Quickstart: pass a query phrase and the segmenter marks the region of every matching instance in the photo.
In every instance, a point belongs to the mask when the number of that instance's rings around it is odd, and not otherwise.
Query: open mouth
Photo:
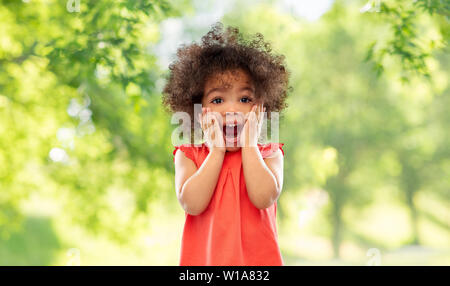
[[[239,136],[242,130],[243,126],[243,124],[240,124],[235,123],[231,124],[227,124],[223,125],[223,134],[225,142],[229,144],[226,145],[237,143],[235,142],[238,142],[240,136]]]

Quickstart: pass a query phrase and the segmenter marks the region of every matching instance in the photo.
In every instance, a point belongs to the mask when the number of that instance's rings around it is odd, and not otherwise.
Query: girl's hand
[[[222,152],[226,152],[225,142],[223,136],[223,131],[221,120],[217,117],[215,112],[211,112],[210,108],[202,107],[202,114],[199,114],[198,120],[199,120],[202,129],[205,135],[206,142],[208,146],[211,150],[216,150]]]
[[[263,107],[263,104],[259,104],[253,106],[250,112],[246,114],[246,120],[241,134],[240,141],[240,145],[243,147],[253,147],[257,146],[258,139],[260,135],[262,127],[264,115],[265,107]]]

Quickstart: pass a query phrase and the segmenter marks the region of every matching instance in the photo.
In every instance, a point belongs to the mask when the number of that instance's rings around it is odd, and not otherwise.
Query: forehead
[[[236,84],[243,85],[248,85],[253,86],[252,79],[248,73],[240,69],[236,70],[226,71],[214,74],[207,79],[205,83],[205,90],[209,88],[221,86],[219,87],[229,87]]]

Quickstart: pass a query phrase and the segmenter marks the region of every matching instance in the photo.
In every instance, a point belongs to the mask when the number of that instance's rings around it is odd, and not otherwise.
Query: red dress
[[[181,249],[180,266],[220,265],[239,266],[260,266],[264,265],[279,266],[284,264],[278,245],[276,221],[276,202],[269,207],[261,210],[255,207],[251,202],[247,193],[242,165],[241,150],[233,152],[226,152],[217,184],[210,202],[205,211],[195,217],[185,212],[186,218],[182,238]],[[174,147],[173,156],[180,148],[199,168],[209,153],[209,147],[204,143],[195,145],[191,144],[184,144]],[[257,144],[261,154],[264,159],[280,147],[284,157],[283,143]]]

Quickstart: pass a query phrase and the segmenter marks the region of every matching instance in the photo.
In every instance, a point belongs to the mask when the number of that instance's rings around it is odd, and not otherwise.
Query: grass
[[[184,213],[180,210],[171,214],[162,207],[152,212],[148,227],[139,231],[137,236],[130,238],[129,244],[119,244],[105,237],[89,233],[81,226],[74,225],[58,212],[51,213],[39,212],[40,203],[36,201],[37,209],[30,208],[21,230],[11,234],[8,239],[0,241],[0,265],[171,265],[178,265],[184,217]],[[334,259],[330,240],[325,233],[329,230],[323,227],[325,215],[319,211],[304,225],[300,227],[294,213],[287,216],[287,220],[279,226],[279,242],[285,265],[350,265],[365,266],[373,258],[368,256],[369,248],[378,248],[380,255],[380,265],[450,265],[450,235],[447,228],[434,222],[429,216],[422,216],[419,223],[424,245],[418,246],[404,245],[408,241],[410,228],[405,226],[393,230],[392,225],[402,225],[408,223],[404,207],[385,202],[372,205],[360,212],[358,216],[345,217],[348,230],[344,233],[340,251],[341,255],[339,259]],[[423,209],[431,204],[428,196],[423,203],[419,202]],[[435,200],[432,205],[441,203]]]

